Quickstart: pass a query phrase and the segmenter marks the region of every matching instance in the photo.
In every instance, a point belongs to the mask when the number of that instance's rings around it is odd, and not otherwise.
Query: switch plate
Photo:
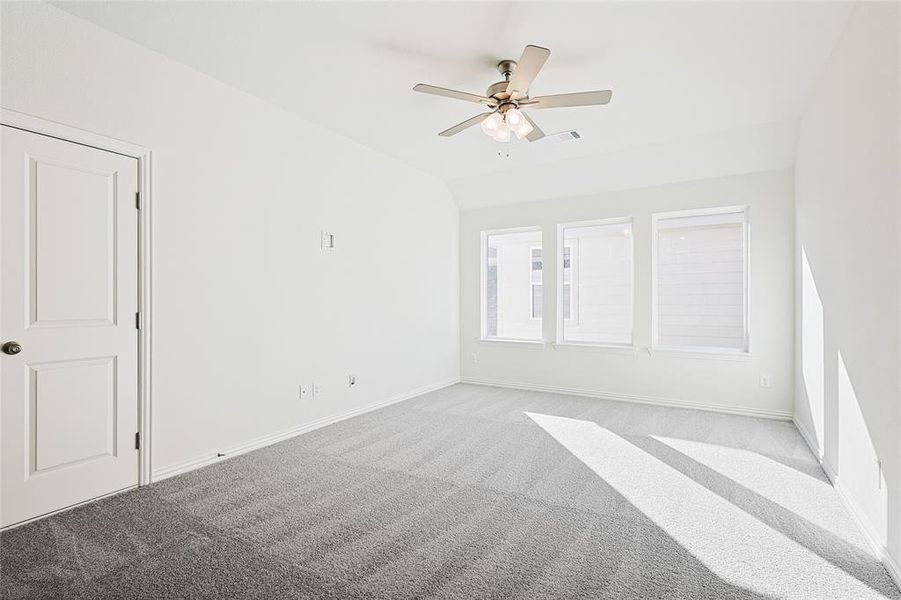
[[[326,250],[333,250],[335,247],[335,238],[334,234],[322,230],[321,235],[321,249]]]
[[[764,374],[765,375],[760,375],[759,384],[761,388],[771,388],[771,380],[770,375]]]
[[[313,396],[316,397],[320,396],[321,392],[321,387],[319,383],[313,383]]]
[[[349,375],[348,378],[348,383],[349,387],[353,387],[356,383],[356,379],[354,375]]]
[[[305,384],[301,384],[299,387],[299,398],[303,400],[308,398],[309,396],[309,386]]]

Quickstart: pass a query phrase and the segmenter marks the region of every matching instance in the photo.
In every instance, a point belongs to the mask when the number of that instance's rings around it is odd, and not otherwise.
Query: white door
[[[2,286],[0,293],[0,393],[0,468],[0,527],[9,525],[138,484],[136,437],[138,419],[137,244],[137,159],[5,126],[0,141],[2,176],[0,215]]]

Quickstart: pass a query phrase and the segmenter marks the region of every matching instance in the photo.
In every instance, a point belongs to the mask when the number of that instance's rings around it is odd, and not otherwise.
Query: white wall
[[[443,184],[435,179],[50,6],[30,3],[2,4],[2,106],[150,147],[154,154],[154,218],[153,463],[156,470],[215,453],[276,432],[458,378],[458,209]],[[299,383],[320,381],[322,397],[301,402],[298,398]],[[321,228],[337,234],[337,250],[328,254],[318,250]],[[348,389],[346,375],[357,375],[357,387]]]
[[[824,455],[824,463],[880,545],[888,546],[896,562],[901,558],[901,412],[899,408],[899,298],[899,226],[901,191],[899,184],[899,90],[898,3],[860,3],[852,15],[846,29],[807,105],[800,122],[796,172],[797,352],[796,421]],[[883,474],[880,478],[877,460],[882,460]]]
[[[790,415],[792,407],[793,379],[793,200],[791,171],[779,170],[639,189],[462,211],[461,218],[461,365],[464,380],[528,386],[743,411],[753,414]],[[634,216],[635,306],[635,342],[641,351],[634,354],[613,350],[560,348],[512,343],[479,341],[480,313],[479,285],[480,267],[479,237],[481,231],[509,227],[542,226],[543,232],[545,293],[544,315],[555,315],[555,250],[557,223]],[[750,205],[751,235],[751,357],[743,358],[686,357],[645,351],[651,340],[651,213],[664,211],[745,204]],[[545,340],[555,340],[555,318],[545,318],[543,331]],[[759,385],[759,374],[771,375],[772,387],[762,389]]]

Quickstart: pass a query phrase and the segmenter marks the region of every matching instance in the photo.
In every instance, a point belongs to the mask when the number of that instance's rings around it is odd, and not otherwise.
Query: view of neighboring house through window
[[[747,352],[749,343],[748,320],[748,235],[747,212],[744,206],[660,214],[654,215],[656,238],[655,277],[655,346],[667,348]]]
[[[542,283],[543,260],[541,248],[531,248],[531,266],[532,318],[539,319],[543,316],[542,297],[543,290]],[[572,254],[573,248],[570,244],[563,248],[563,274],[564,278],[562,299],[564,316],[565,319],[571,319],[573,312],[573,285]]]
[[[482,232],[482,313],[481,318],[483,339],[539,341],[542,336],[542,307],[541,230],[536,228],[488,232]]]
[[[531,317],[534,319],[542,319],[542,295],[543,291],[542,278],[543,274],[542,265],[542,248],[530,248],[530,258],[531,262],[530,269],[531,297]]]
[[[498,310],[497,271],[497,248],[490,245],[487,249],[487,262],[486,271],[487,275],[486,286],[486,310],[487,326],[486,333],[487,337],[497,337],[498,325],[498,321],[497,314]]]
[[[573,245],[566,245],[563,247],[562,260],[562,270],[563,276],[562,293],[558,302],[562,303],[563,318],[571,321],[574,317],[574,295],[573,291],[576,285],[575,278],[575,269]]]
[[[562,242],[562,251],[559,261],[558,297],[562,302],[558,323],[558,342],[566,342],[613,345],[631,345],[633,314],[633,251],[631,219],[615,219],[562,225],[558,226],[558,237]]]

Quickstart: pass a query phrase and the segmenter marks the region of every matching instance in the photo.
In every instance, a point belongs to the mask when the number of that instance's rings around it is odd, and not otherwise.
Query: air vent
[[[564,132],[558,133],[547,136],[549,138],[555,143],[562,143],[574,141],[578,140],[582,138],[581,134],[575,130],[571,130]]]

